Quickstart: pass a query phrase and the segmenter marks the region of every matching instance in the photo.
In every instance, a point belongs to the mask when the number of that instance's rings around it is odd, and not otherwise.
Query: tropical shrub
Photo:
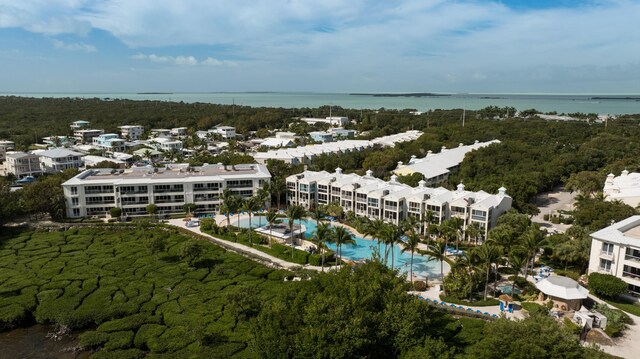
[[[598,296],[613,298],[620,294],[626,293],[627,289],[627,284],[621,279],[609,274],[595,273],[591,273],[589,276],[589,288]]]

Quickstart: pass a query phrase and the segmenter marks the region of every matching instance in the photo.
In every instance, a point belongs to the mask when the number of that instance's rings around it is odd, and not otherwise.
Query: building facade
[[[92,144],[94,138],[100,136],[105,132],[103,130],[93,129],[79,129],[74,131],[74,138],[76,144]]]
[[[43,174],[41,167],[39,156],[31,153],[21,152],[13,152],[6,155],[6,160],[4,164],[5,172],[6,175],[11,174],[18,178],[23,178],[29,176],[38,176]]]
[[[613,275],[621,279],[627,283],[629,292],[635,296],[640,296],[640,215],[635,215],[591,234],[592,241],[588,271],[589,273],[598,272]]]
[[[640,173],[636,172],[631,173],[627,170],[623,170],[620,176],[616,177],[612,172],[608,175],[604,185],[603,192],[606,201],[614,201],[619,200],[626,204],[635,208],[640,205]]]
[[[144,167],[122,170],[100,169],[92,169],[84,171],[63,184],[68,217],[75,218],[90,216],[105,216],[111,208],[118,207],[122,209],[124,215],[131,216],[148,214],[146,208],[149,204],[156,204],[158,213],[163,214],[184,212],[183,206],[187,203],[195,203],[198,212],[213,212],[218,210],[222,202],[223,191],[228,188],[234,194],[244,197],[252,197],[272,177],[265,165],[251,164],[231,166],[217,165],[206,165],[198,167],[191,167],[186,164],[169,165],[164,168]]]
[[[140,125],[126,125],[124,126],[119,126],[120,132],[121,137],[125,139],[132,140],[137,140],[141,138],[144,132],[144,127]]]
[[[389,223],[398,224],[411,216],[425,222],[425,229],[428,224],[426,220],[427,216],[431,215],[431,223],[439,224],[453,217],[458,217],[464,220],[463,230],[472,223],[477,223],[486,236],[489,230],[496,225],[498,217],[511,208],[512,198],[506,194],[506,188],[500,188],[498,194],[489,194],[483,191],[473,192],[464,190],[464,185],[460,184],[455,192],[442,188],[434,188],[426,187],[425,182],[421,181],[418,187],[412,187],[398,182],[396,176],[392,176],[389,182],[373,177],[371,170],[364,176],[353,174],[344,174],[339,167],[335,173],[307,171],[287,177],[287,203],[301,205],[308,208],[337,202],[346,211],[353,211],[358,215],[374,219],[381,219]]]
[[[87,128],[91,122],[83,120],[78,120],[71,123],[70,128],[75,131],[80,129]]]
[[[220,135],[225,139],[232,139],[236,138],[236,131],[235,127],[229,126],[217,126],[210,130],[209,131]]]
[[[112,133],[102,134],[92,139],[93,146],[94,146],[102,150],[111,151],[115,151],[117,152],[124,151],[125,147],[125,140],[121,139],[118,134]]]
[[[40,152],[39,152],[41,168],[44,173],[56,173],[71,168],[80,168],[84,166],[82,154],[62,148],[57,148]]]
[[[15,145],[13,141],[4,140],[0,140],[0,162],[4,161],[6,158],[6,153],[9,151],[13,150],[15,147]]]

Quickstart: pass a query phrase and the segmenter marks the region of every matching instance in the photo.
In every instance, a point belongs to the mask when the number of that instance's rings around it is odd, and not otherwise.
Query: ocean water
[[[577,112],[605,114],[640,114],[640,94],[470,94],[453,94],[446,96],[435,96],[413,97],[406,96],[386,97],[370,95],[356,95],[344,93],[297,93],[275,92],[215,92],[213,93],[0,93],[0,95],[9,95],[42,98],[47,97],[59,98],[63,97],[80,98],[123,99],[161,101],[170,101],[194,103],[233,104],[252,107],[313,108],[328,105],[356,109],[414,109],[421,111],[440,109],[465,109],[475,110],[491,106],[503,107],[508,106],[514,107],[519,111],[533,108],[543,112],[573,113]]]

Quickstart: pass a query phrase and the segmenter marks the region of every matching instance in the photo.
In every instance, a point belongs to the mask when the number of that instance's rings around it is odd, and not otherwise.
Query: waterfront
[[[462,108],[476,110],[491,106],[503,107],[507,106],[514,107],[518,110],[534,109],[544,112],[572,113],[576,112],[606,114],[640,114],[640,95],[630,94],[451,94],[444,96],[378,96],[371,94],[356,95],[345,93],[310,93],[258,92],[213,92],[209,93],[4,93],[0,96],[17,96],[41,98],[87,98],[168,101],[191,103],[208,103],[258,107],[313,108],[328,105],[356,109],[414,109],[421,111]]]

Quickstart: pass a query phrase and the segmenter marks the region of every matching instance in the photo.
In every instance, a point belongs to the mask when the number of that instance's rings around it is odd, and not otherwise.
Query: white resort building
[[[5,176],[11,174],[20,179],[29,176],[38,176],[42,175],[42,171],[39,156],[35,154],[23,152],[10,152],[6,154],[6,160],[4,164],[4,170]]]
[[[83,155],[80,153],[63,148],[56,148],[43,151],[37,153],[40,157],[41,168],[44,173],[55,173],[63,171],[70,168],[80,168],[84,166]]]
[[[269,181],[271,176],[265,165],[249,164],[231,166],[217,165],[205,165],[191,168],[188,164],[176,164],[161,168],[155,168],[151,166],[122,170],[102,169],[88,169],[62,184],[67,206],[67,216],[71,218],[90,216],[104,216],[112,208],[117,207],[122,208],[123,215],[147,215],[146,208],[148,204],[156,204],[158,213],[179,213],[184,211],[183,206],[188,203],[195,203],[198,212],[212,212],[218,210],[221,203],[223,190],[229,188],[233,194],[248,197],[255,195],[265,182]]]
[[[623,170],[620,176],[616,177],[612,172],[608,175],[604,185],[603,192],[606,201],[614,201],[619,200],[630,206],[637,208],[640,204],[640,173],[636,172],[632,173],[626,170]]]
[[[592,241],[588,271],[591,273],[596,272],[614,275],[627,283],[629,292],[633,295],[640,296],[640,215],[635,215],[591,234]]]
[[[482,191],[476,192],[466,191],[461,183],[454,192],[441,187],[437,188],[426,187],[426,183],[422,180],[417,188],[397,182],[397,178],[394,174],[389,182],[373,177],[371,170],[364,176],[353,174],[344,174],[339,167],[335,173],[307,171],[287,177],[287,204],[300,204],[306,208],[333,203],[339,203],[345,211],[353,211],[358,215],[374,219],[380,219],[396,224],[410,216],[416,217],[421,220],[425,219],[428,211],[432,214],[432,223],[439,224],[448,218],[457,217],[464,219],[464,228],[473,223],[477,223],[484,231],[485,236],[491,228],[495,226],[499,216],[511,208],[512,198],[506,194],[506,188],[500,188],[498,194],[493,195]]]
[[[424,158],[416,158],[416,156],[412,156],[408,164],[404,164],[400,161],[397,167],[393,172],[397,175],[410,175],[414,173],[421,173],[428,186],[439,184],[447,180],[450,174],[457,171],[466,154],[474,150],[488,146],[500,142],[501,141],[497,140],[482,142],[477,141],[473,144],[469,145],[460,144],[459,147],[448,149],[443,146],[441,152],[433,154],[430,150]]]
[[[120,136],[124,139],[130,140],[131,141],[140,139],[144,132],[144,127],[140,125],[125,125],[123,126],[119,126],[120,132]]]

